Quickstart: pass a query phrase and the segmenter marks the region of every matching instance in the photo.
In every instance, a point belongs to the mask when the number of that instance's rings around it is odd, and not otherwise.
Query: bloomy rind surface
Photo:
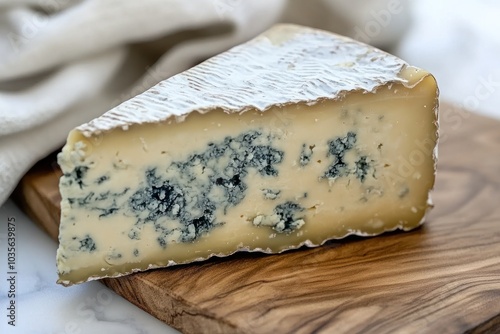
[[[315,103],[324,99],[339,99],[347,93],[356,90],[372,92],[381,86],[393,82],[409,84],[399,73],[408,65],[404,61],[394,56],[372,47],[345,37],[322,31],[288,24],[278,25],[256,38],[210,59],[195,67],[161,82],[147,91],[123,103],[96,119],[76,128],[86,136],[120,127],[125,128],[134,124],[162,122],[174,116],[180,122],[188,114],[195,111],[203,113],[219,107],[229,113],[237,113],[252,109],[264,111],[274,106],[298,103]]]

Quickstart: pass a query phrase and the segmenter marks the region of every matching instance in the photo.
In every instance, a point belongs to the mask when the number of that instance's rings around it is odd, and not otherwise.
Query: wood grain
[[[407,233],[393,233],[366,239],[353,237],[313,249],[303,249],[279,255],[240,254],[222,259],[213,259],[206,262],[146,272],[116,279],[104,279],[103,283],[136,305],[168,324],[186,333],[496,333],[500,333],[500,122],[467,113],[448,105],[441,108],[441,138],[437,182],[434,197],[435,207],[427,223],[420,229]],[[59,218],[58,170],[51,157],[27,174],[16,191],[17,202],[56,240]]]

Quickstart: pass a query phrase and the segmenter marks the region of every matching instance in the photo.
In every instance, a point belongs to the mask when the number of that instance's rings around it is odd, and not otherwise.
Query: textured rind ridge
[[[339,99],[349,92],[357,90],[373,92],[380,86],[390,83],[407,83],[406,79],[397,76],[407,65],[403,60],[377,49],[354,40],[327,32],[299,26],[285,24],[276,26],[251,41],[233,48],[226,52],[214,57],[195,67],[161,82],[144,93],[133,98],[112,109],[100,117],[78,127],[77,130],[88,136],[121,127],[125,128],[133,124],[162,122],[172,117],[181,122],[185,116],[194,111],[202,113],[215,109],[221,109],[228,113],[239,113],[251,109],[263,111],[275,106],[299,103],[311,104],[326,99]]]
[[[65,286],[71,286],[75,284],[80,284],[86,282],[103,279],[104,278],[116,278],[126,276],[134,273],[141,272],[153,269],[165,268],[177,265],[205,261],[215,257],[222,258],[230,256],[240,252],[260,253],[269,254],[280,254],[292,250],[299,249],[303,247],[315,248],[323,245],[330,241],[336,240],[340,240],[352,235],[356,236],[369,237],[376,236],[388,232],[392,232],[402,228],[401,226],[396,226],[395,228],[386,230],[382,232],[374,234],[364,233],[360,231],[351,231],[343,236],[332,238],[326,238],[320,243],[314,243],[309,240],[306,240],[296,245],[291,245],[282,249],[281,251],[275,252],[268,248],[266,249],[260,248],[242,247],[228,253],[212,253],[204,257],[200,257],[187,262],[177,262],[170,260],[165,265],[149,264],[147,268],[145,269],[136,268],[126,272],[117,272],[111,275],[91,276],[82,281],[74,282],[67,280],[60,279],[56,282]],[[422,224],[424,219],[423,218],[419,225]]]

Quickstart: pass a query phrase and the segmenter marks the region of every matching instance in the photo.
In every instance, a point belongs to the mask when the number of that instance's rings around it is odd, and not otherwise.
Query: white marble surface
[[[55,283],[57,278],[55,263],[57,244],[52,240],[9,200],[0,209],[0,316],[0,334],[32,334],[97,334],[101,333],[112,334],[134,334],[179,333],[174,330],[124,299],[100,283],[92,282],[66,288]],[[8,218],[15,217],[16,235],[16,287],[15,296],[16,316],[15,327],[8,325],[7,308],[11,300],[8,296],[9,283],[5,280],[9,278],[8,260],[7,253],[8,249],[7,238]]]

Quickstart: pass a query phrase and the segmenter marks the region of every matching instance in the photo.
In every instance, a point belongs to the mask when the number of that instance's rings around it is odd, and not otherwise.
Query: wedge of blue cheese
[[[98,118],[73,130],[58,158],[63,174],[60,181],[61,219],[57,257],[59,283],[69,285],[95,279],[125,275],[133,272],[202,260],[215,256],[226,256],[238,251],[276,253],[304,246],[318,246],[331,239],[338,239],[350,235],[371,236],[398,229],[410,230],[420,225],[431,205],[429,195],[434,183],[436,164],[438,90],[434,78],[427,72],[410,66],[396,57],[350,39],[326,32],[293,25],[278,25],[248,43],[238,46],[195,67],[160,83],[146,92],[127,101]]]

